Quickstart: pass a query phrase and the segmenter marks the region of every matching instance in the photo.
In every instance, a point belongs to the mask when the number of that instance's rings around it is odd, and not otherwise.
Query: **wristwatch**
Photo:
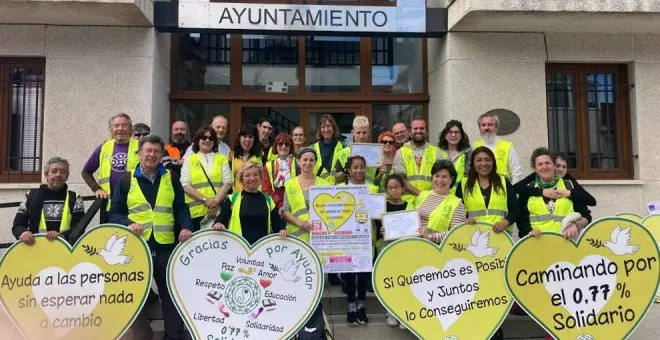
[[[202,201],[202,202],[206,203],[207,202],[207,198],[205,196]]]

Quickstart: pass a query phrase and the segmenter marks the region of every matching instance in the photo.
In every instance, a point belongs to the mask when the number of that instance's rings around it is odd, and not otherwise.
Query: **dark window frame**
[[[579,179],[634,179],[633,165],[632,138],[628,78],[628,65],[624,64],[546,64],[546,110],[548,127],[552,124],[551,109],[551,80],[555,74],[572,74],[574,83],[573,96],[575,101],[576,151],[576,166],[569,168],[569,173]],[[616,114],[614,123],[616,127],[616,146],[615,153],[618,159],[618,167],[607,169],[593,167],[591,163],[589,111],[588,105],[589,99],[587,76],[592,73],[611,73],[616,76],[613,82]],[[553,137],[549,127],[548,130],[548,144],[553,150]]]

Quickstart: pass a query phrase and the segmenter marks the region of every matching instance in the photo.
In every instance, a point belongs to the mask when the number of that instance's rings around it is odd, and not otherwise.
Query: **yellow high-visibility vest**
[[[467,179],[465,179],[459,184],[462,186],[463,200],[468,218],[474,218],[476,221],[494,224],[505,218],[508,213],[507,194],[506,181],[504,177],[500,176],[502,182],[503,190],[501,191],[495,191],[491,183],[491,192],[488,207],[486,207],[484,198],[477,180],[471,191],[467,192]],[[512,225],[506,228],[510,232],[512,229]],[[512,223],[516,221],[508,221]]]
[[[302,188],[299,181],[299,177],[296,177],[285,184],[285,191],[289,203],[291,207],[291,214],[299,219],[303,221],[309,221],[309,208],[305,202],[305,199]],[[310,234],[296,225],[290,222],[287,222],[286,228],[289,233],[302,239],[308,243],[310,239]],[[324,186],[329,184],[325,180],[317,176],[315,179],[315,186]]]
[[[203,165],[201,163],[199,153],[195,153],[186,158],[190,171],[190,185],[203,195],[209,199],[215,196],[213,189],[218,192],[223,184],[223,173],[222,169],[224,165],[228,163],[227,157],[216,152],[213,164],[209,168],[206,173],[214,186],[212,188],[204,173]],[[203,202],[197,200],[186,194],[185,201],[188,205],[192,219],[194,218],[206,216],[208,209]]]
[[[495,156],[497,169],[497,173],[502,176],[506,177],[511,181],[511,175],[509,172],[509,168],[508,163],[513,143],[499,138],[494,150],[492,150]],[[484,139],[478,139],[474,144],[474,148],[480,147],[484,145]]]
[[[130,188],[127,196],[128,218],[135,223],[140,224],[143,229],[142,237],[146,240],[151,239],[152,232],[158,244],[173,244],[175,241],[174,229],[175,219],[173,213],[173,204],[175,196],[170,173],[168,172],[161,176],[155,206],[151,207],[141,190],[135,176],[131,174]]]
[[[562,220],[570,213],[574,212],[573,202],[568,198],[560,198],[555,201],[555,206],[554,213],[550,213],[542,196],[533,196],[528,199],[527,206],[529,213],[529,217],[531,228],[542,231],[557,232],[561,232]],[[565,190],[566,188],[563,180],[559,180],[557,184],[557,190]],[[538,187],[536,183],[534,187]]]
[[[115,142],[113,138],[104,143],[99,154],[99,160],[98,179],[97,181],[103,191],[104,191],[109,195],[108,202],[106,209],[109,211],[110,207],[110,198],[112,193],[112,189],[110,185],[110,180],[112,168],[112,161]],[[130,138],[127,154],[126,167],[126,171],[134,171],[139,162],[138,147],[139,142],[136,139]]]
[[[240,211],[242,196],[242,192],[236,192],[238,193],[233,193],[230,199],[232,206],[232,211],[230,219],[229,226],[228,230],[238,235],[242,236],[242,226],[240,220]],[[271,197],[265,194],[262,195],[265,197],[268,210],[267,217],[267,234],[270,234],[272,231],[272,225],[270,215],[271,211],[275,208],[275,204]]]
[[[429,217],[427,228],[439,232],[448,231],[451,225],[451,221],[454,213],[461,202],[461,199],[450,193],[442,201],[433,211]],[[422,191],[417,198],[415,206],[418,209],[432,193],[431,189],[426,191]]]
[[[70,211],[69,200],[69,192],[67,191],[65,202],[63,207],[60,225],[59,232],[62,233],[70,229],[71,219],[72,221],[72,215]],[[38,233],[45,233],[48,231],[43,210],[41,212],[41,216],[38,228]]]

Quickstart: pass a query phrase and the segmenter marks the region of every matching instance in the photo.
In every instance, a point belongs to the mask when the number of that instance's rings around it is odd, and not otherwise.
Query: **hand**
[[[378,171],[379,173],[384,175],[385,173],[386,175],[387,169],[386,163],[385,165],[384,163],[382,164],[378,167]]]
[[[48,231],[47,234],[47,240],[53,242],[51,241],[55,241],[60,235],[60,233],[56,231]]]
[[[557,199],[559,196],[556,190],[552,189],[543,189],[543,196],[550,199]]]
[[[571,194],[571,191],[569,190],[555,190],[559,198],[570,198]]]
[[[385,229],[386,228],[382,227],[380,229],[380,234],[383,235],[385,234]]]
[[[108,199],[108,195],[104,190],[100,189],[98,189],[95,193],[95,194],[97,198]]]
[[[133,233],[137,236],[141,236],[143,232],[143,230],[142,226],[136,223],[133,223],[129,225],[129,227]]]
[[[179,242],[181,242],[182,243],[187,241],[192,235],[192,231],[188,229],[182,229],[179,234]]]
[[[204,203],[205,206],[210,209],[215,209],[217,208],[217,204],[214,199],[207,199]]]
[[[226,229],[225,225],[219,222],[217,222],[213,224],[212,229],[215,230],[226,230]]]
[[[440,239],[440,234],[438,233],[431,233],[423,236],[425,237],[425,238],[435,243],[439,243]]]
[[[32,245],[36,242],[35,241],[33,234],[29,231],[25,231],[19,236],[19,240],[25,244],[28,245]]]
[[[312,227],[311,223],[308,221],[301,221],[300,225],[299,223],[299,228],[300,228],[307,232],[311,231]]]
[[[419,236],[422,236],[426,238],[425,233],[426,235],[427,228],[423,227],[419,227],[421,228],[418,228],[417,232]]]
[[[477,223],[476,219],[474,218],[467,218],[466,221],[467,224],[469,224],[473,225]]]
[[[530,237],[531,236],[537,238],[541,235],[541,231],[536,229],[535,229],[529,232]]]
[[[280,229],[279,235],[280,237],[285,238],[289,235],[288,231],[285,229],[281,230]]]
[[[563,233],[566,240],[567,239],[572,239],[576,238],[579,234],[578,228],[576,224],[574,223],[572,223],[569,227],[565,229]]]
[[[175,165],[182,166],[184,162],[184,160],[182,158],[173,158],[172,161],[172,163],[177,164]]]
[[[510,225],[508,221],[505,219],[504,219],[499,222],[495,224],[493,230],[497,233],[499,233],[503,231]]]

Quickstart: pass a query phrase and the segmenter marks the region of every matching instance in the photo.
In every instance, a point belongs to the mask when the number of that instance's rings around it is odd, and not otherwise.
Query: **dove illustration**
[[[294,265],[294,260],[291,260],[285,264],[282,268],[280,268],[279,272],[283,280],[290,282],[298,282],[301,278],[300,276],[296,275],[297,271],[299,270],[300,264],[298,264]]]
[[[128,265],[133,257],[122,255],[124,249],[126,244],[127,236],[119,238],[116,232],[107,240],[105,249],[99,249],[97,253],[101,256],[108,265]]]
[[[480,258],[488,256],[494,256],[497,252],[499,248],[492,248],[488,247],[489,243],[489,231],[487,230],[482,233],[478,230],[476,230],[472,237],[472,244],[466,245],[466,249],[472,253],[475,257]]]
[[[614,254],[618,255],[631,254],[635,254],[639,248],[639,246],[633,246],[629,245],[630,239],[631,227],[623,229],[618,225],[612,232],[611,235],[611,241],[606,241],[602,244],[611,250]]]

